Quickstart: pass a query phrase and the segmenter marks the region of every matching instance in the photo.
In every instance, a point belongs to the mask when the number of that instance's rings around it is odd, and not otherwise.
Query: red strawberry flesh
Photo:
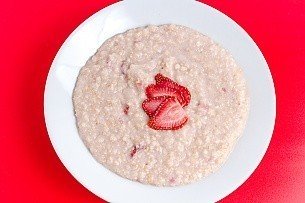
[[[186,113],[176,98],[171,97],[164,100],[156,111],[154,116],[149,120],[148,125],[150,127],[156,130],[175,130],[179,129],[184,126],[188,119]]]
[[[173,89],[180,93],[184,102],[180,102],[182,106],[187,106],[189,104],[191,97],[189,90],[185,87],[178,84],[169,78],[162,75],[163,74],[158,73],[155,77],[156,83],[158,85],[160,85],[168,87]]]
[[[177,98],[179,102],[183,105],[185,104],[185,102],[181,94],[176,90],[172,88],[162,85],[156,85],[152,84],[154,85],[149,85],[146,89],[146,94],[148,98],[150,98],[162,96],[166,96],[173,97]]]
[[[163,81],[166,80],[167,77],[165,77],[161,74],[159,73],[155,76],[156,84],[158,84]]]
[[[167,96],[158,96],[160,97],[155,97],[149,98],[143,101],[145,102],[142,103],[142,107],[145,112],[146,112],[149,117],[153,116],[155,112],[162,102],[167,98],[169,97]]]

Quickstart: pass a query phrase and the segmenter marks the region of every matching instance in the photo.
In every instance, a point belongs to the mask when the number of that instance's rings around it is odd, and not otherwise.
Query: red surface
[[[88,191],[71,176],[58,159],[50,143],[45,126],[43,112],[43,99],[44,85],[51,62],[61,45],[70,33],[84,20],[97,11],[113,2],[109,1],[93,0],[86,1],[78,0],[70,1],[64,0],[43,1],[39,0],[25,1],[10,0],[1,2],[0,11],[0,57],[0,96],[0,202],[101,202],[99,198]],[[275,131],[268,151],[260,165],[251,177],[238,189],[220,202],[262,202],[266,203],[291,202],[305,202],[305,106],[305,2],[301,0],[282,0],[272,1],[258,0],[254,1],[236,0],[205,0],[206,3],[225,13],[236,21],[251,35],[263,52],[269,64],[275,82],[277,98],[277,117]]]

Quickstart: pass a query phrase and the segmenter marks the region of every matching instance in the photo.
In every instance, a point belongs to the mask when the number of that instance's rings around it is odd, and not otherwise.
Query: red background
[[[101,202],[101,200],[86,189],[73,178],[61,163],[54,151],[49,140],[44,121],[43,108],[43,97],[45,81],[53,58],[63,42],[78,25],[91,15],[114,1],[86,0],[58,0],[48,1],[38,0],[26,1],[10,0],[1,2],[0,9],[0,135],[0,202]],[[250,178],[232,194],[225,198],[221,202],[265,202],[269,203],[282,202],[305,202],[305,194],[305,94],[305,0],[279,0],[275,1],[257,0],[205,0],[204,2],[216,8],[229,16],[241,25],[256,42],[262,51],[270,67],[275,82],[277,98],[277,116],[275,129],[270,146],[262,162]]]

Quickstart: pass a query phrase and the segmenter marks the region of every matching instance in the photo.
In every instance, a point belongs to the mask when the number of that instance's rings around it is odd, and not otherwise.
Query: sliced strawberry
[[[176,90],[181,93],[182,96],[184,101],[185,101],[183,105],[182,103],[183,106],[187,106],[189,103],[191,99],[191,96],[189,91],[186,87],[179,85],[175,82],[171,81],[169,81],[170,79],[169,80],[165,80],[160,82],[158,85],[161,85],[169,87]]]
[[[161,96],[165,96],[176,97],[181,104],[182,105],[186,104],[180,92],[172,88],[162,85],[155,85],[153,84],[146,87],[146,94],[148,98],[158,97]]]
[[[167,86],[174,89],[178,90],[181,86],[179,85],[175,82],[169,79],[170,80],[165,80],[155,83],[158,85],[162,85]]]
[[[176,130],[181,128],[187,122],[188,118],[185,111],[177,100],[176,98],[170,97],[169,97],[162,102],[159,107],[156,111],[154,116],[149,120],[148,125],[150,127],[156,130]]]
[[[154,97],[146,99],[142,104],[142,107],[145,112],[146,112],[149,117],[153,116],[155,112],[162,102],[167,98],[169,97],[167,96],[157,96],[159,97]]]
[[[164,76],[160,73],[159,73],[155,76],[156,84],[158,84],[165,80],[169,79],[170,81],[170,79]]]
[[[187,106],[189,103],[191,99],[191,96],[189,90],[185,87],[180,85],[169,78],[162,75],[163,74],[158,73],[155,77],[156,83],[157,85],[161,85],[166,86],[170,88],[174,89],[181,93],[181,95],[184,101],[185,102],[180,104],[183,106]]]
[[[179,90],[185,102],[185,105],[183,106],[187,106],[190,102],[191,98],[191,95],[189,91],[186,87],[182,86],[181,87],[180,85]]]

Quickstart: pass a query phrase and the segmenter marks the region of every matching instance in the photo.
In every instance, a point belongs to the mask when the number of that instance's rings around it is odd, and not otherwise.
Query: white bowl
[[[243,29],[231,19],[220,12],[204,4],[190,0],[153,0],[126,0],[112,5],[99,11],[84,22],[69,36],[58,52],[52,64],[46,84],[44,105],[45,119],[51,141],[56,152],[63,164],[78,181],[96,195],[110,202],[215,202],[232,192],[248,178],[258,165],[265,153],[271,138],[275,119],[275,92],[271,75],[264,57],[255,43]],[[78,73],[80,69],[88,59],[107,38],[131,28],[153,24],[157,25],[168,23],[180,24],[197,30],[210,37],[230,51],[236,60],[243,68],[250,91],[250,100],[251,104],[249,118],[244,133],[224,166],[217,172],[197,182],[185,186],[173,187],[158,187],[145,185],[125,179],[113,173],[94,160],[78,135],[76,126],[71,97]]]

